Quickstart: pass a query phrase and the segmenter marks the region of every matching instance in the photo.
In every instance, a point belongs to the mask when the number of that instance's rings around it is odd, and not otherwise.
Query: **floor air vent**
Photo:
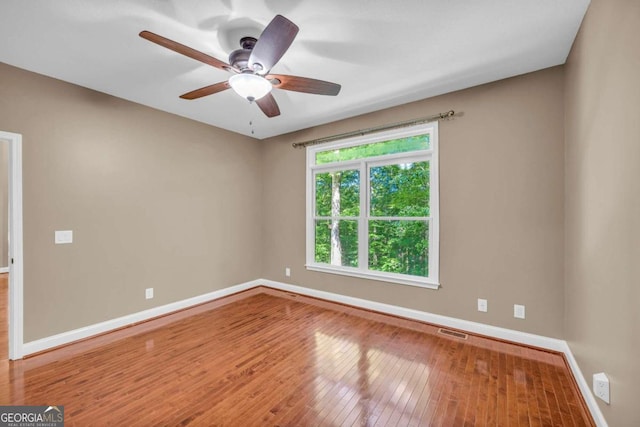
[[[466,340],[469,336],[467,334],[451,330],[440,328],[438,331],[438,333]]]

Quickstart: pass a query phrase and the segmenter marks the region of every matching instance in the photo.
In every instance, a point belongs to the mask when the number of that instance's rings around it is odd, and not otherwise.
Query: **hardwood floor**
[[[8,274],[3,272],[0,276],[0,362],[7,359],[8,355]]]
[[[466,339],[440,334],[437,327],[265,288],[259,288],[16,362],[0,361],[0,404],[64,405],[67,425],[186,425],[375,426],[550,426],[554,425],[575,426],[593,425],[562,355],[471,335]]]

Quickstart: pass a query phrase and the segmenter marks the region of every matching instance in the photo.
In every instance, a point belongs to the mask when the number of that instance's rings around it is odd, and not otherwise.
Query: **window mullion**
[[[358,265],[360,269],[368,270],[368,231],[369,201],[369,184],[368,167],[366,162],[362,161],[360,165],[360,214],[358,228]]]

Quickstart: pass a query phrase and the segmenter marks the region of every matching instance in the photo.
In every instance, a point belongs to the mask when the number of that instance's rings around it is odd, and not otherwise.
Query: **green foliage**
[[[417,218],[430,216],[430,193],[429,189],[430,161],[410,162],[370,167],[368,179],[370,209],[368,224],[368,268],[377,271],[397,273],[424,277],[428,276],[428,220]],[[345,220],[344,217],[356,217],[360,215],[360,193],[365,187],[361,182],[358,170],[343,170],[332,172],[316,173],[315,178],[315,188],[316,216],[330,218],[317,220],[315,227],[315,262],[331,264],[332,249],[337,259],[337,254],[341,255],[340,265],[358,267],[358,222],[354,220]],[[412,137],[318,153],[316,159],[317,163],[326,163],[378,156],[393,153],[421,150],[429,146],[429,135]],[[391,216],[395,219],[378,219]],[[334,239],[332,248],[332,226]]]
[[[341,266],[358,267],[358,249],[357,245],[358,239],[358,223],[354,220],[339,220],[340,240],[342,252]],[[331,264],[331,220],[317,220],[315,226],[315,262]]]
[[[429,162],[417,162],[408,164],[395,164],[370,168],[371,216],[404,217],[420,217],[429,216]]]
[[[340,191],[340,216],[359,216],[360,180],[359,171],[355,170],[345,170],[343,171],[317,174],[315,183],[316,187],[316,216],[331,216],[332,196],[332,185],[335,179],[339,183]]]
[[[379,142],[344,148],[336,150],[330,150],[316,153],[316,164],[323,164],[385,155],[399,153],[409,152],[428,149],[430,148],[430,133],[423,135],[419,135],[403,138]]]
[[[373,220],[369,222],[369,251],[368,258],[369,268],[372,270],[405,274],[425,277],[428,276],[428,222],[421,220],[398,220],[394,221]]]

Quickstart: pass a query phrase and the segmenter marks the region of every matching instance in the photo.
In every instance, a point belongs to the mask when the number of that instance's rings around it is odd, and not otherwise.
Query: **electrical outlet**
[[[289,267],[286,267],[285,270],[285,275],[286,277],[290,277],[291,273],[291,271]]]
[[[608,404],[610,403],[610,386],[609,381],[605,373],[598,373],[593,375],[593,391],[595,396],[603,400]]]
[[[154,289],[152,288],[146,288],[145,291],[145,298],[148,299],[152,299],[154,296]]]
[[[523,305],[514,304],[514,317],[516,318],[525,319],[525,306]]]
[[[69,244],[73,242],[73,231],[71,230],[56,230],[54,234],[54,240],[55,244]]]
[[[478,311],[483,312],[487,312],[488,306],[487,300],[478,298],[477,303],[477,307]]]

